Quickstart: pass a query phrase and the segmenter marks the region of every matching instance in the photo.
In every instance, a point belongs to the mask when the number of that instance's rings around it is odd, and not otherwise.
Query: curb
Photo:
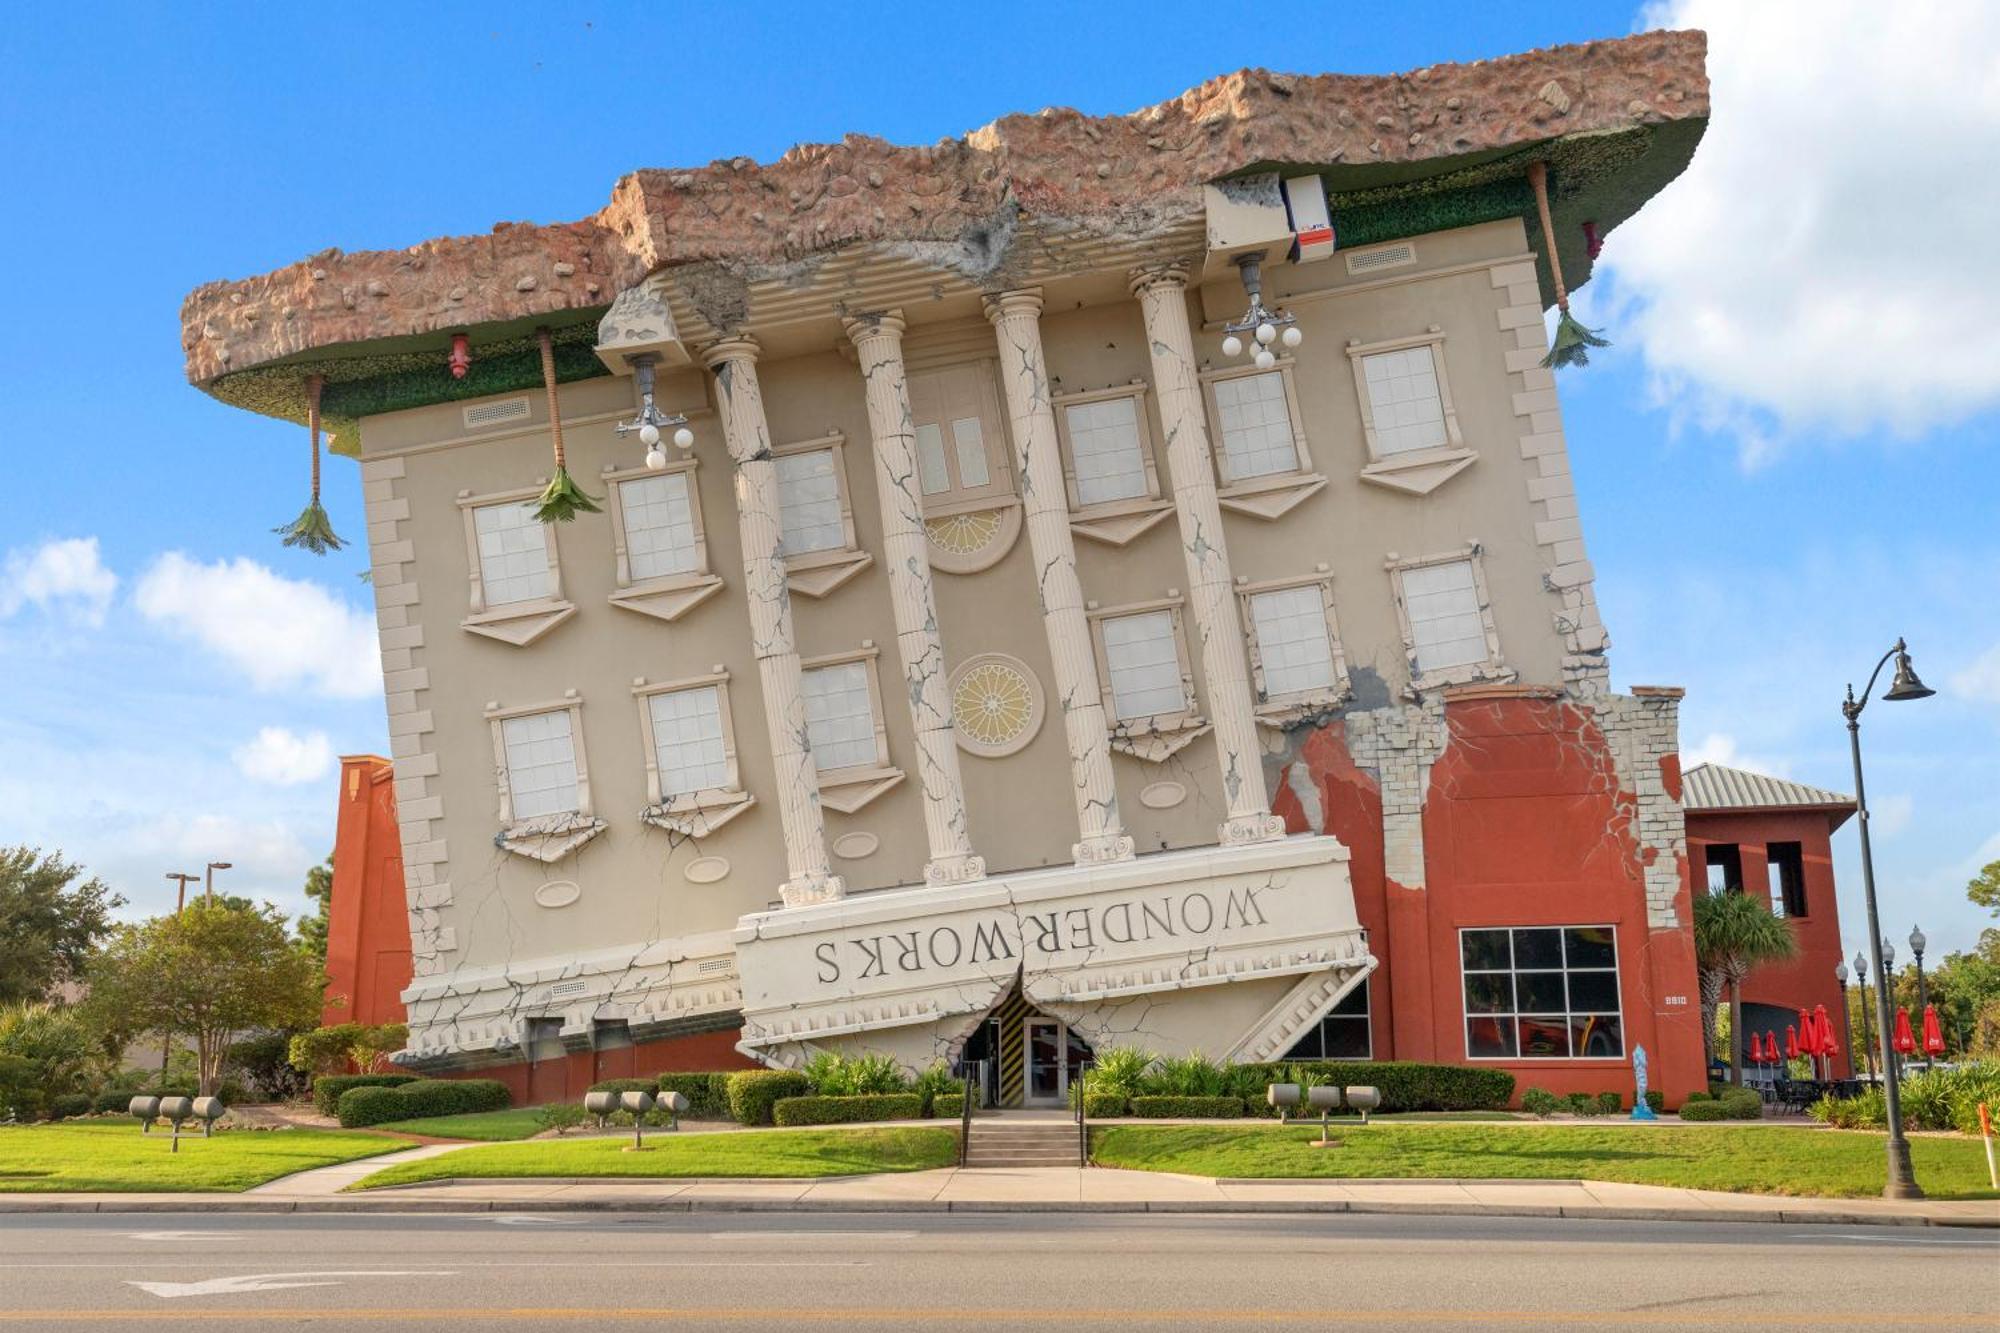
[[[67,1213],[139,1214],[150,1213],[296,1214],[594,1212],[712,1213],[822,1213],[1224,1215],[1396,1214],[1721,1223],[1738,1222],[1859,1226],[1928,1226],[2000,1230],[2000,1218],[1941,1218],[1919,1213],[1874,1214],[1777,1208],[1716,1210],[1647,1207],[1354,1201],[1152,1201],[730,1200],[726,1199],[416,1200],[405,1197],[377,1202],[351,1198],[284,1200],[41,1200],[0,1197],[0,1214]]]

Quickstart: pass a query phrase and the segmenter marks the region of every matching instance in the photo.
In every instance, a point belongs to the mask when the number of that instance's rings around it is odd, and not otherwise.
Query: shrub
[[[935,1100],[939,1095],[953,1091],[962,1091],[962,1081],[953,1078],[945,1064],[938,1061],[923,1071],[912,1084],[912,1089],[921,1098],[924,1116],[934,1115]]]
[[[1699,1122],[1722,1121],[1732,1118],[1723,1103],[1713,1098],[1703,1098],[1698,1100],[1690,1099],[1683,1104],[1680,1111],[1680,1120],[1688,1122]]]
[[[1712,1100],[1714,1099],[1711,1093],[1707,1091],[1690,1091],[1684,1101],[1689,1102]]]
[[[1561,1107],[1561,1101],[1553,1093],[1538,1087],[1530,1087],[1523,1091],[1521,1098],[1521,1110],[1541,1118],[1545,1118],[1555,1113]]]
[[[1605,1091],[1596,1095],[1596,1113],[1602,1115],[1615,1115],[1624,1109],[1624,1101],[1622,1095],[1614,1091]]]
[[[813,1089],[805,1073],[786,1070],[748,1070],[732,1074],[728,1081],[728,1098],[731,1115],[738,1123],[746,1125],[769,1125],[773,1123],[773,1106],[779,1099],[808,1096]]]
[[[772,1107],[774,1123],[780,1126],[802,1126],[918,1118],[922,1111],[922,1096],[914,1091],[882,1094],[863,1094],[836,1096],[803,1096],[778,1099]]]
[[[808,1062],[803,1071],[815,1094],[823,1096],[849,1096],[893,1093],[907,1090],[909,1081],[898,1063],[887,1056],[872,1054],[849,1056],[823,1050]]]
[[[1645,1100],[1648,1107],[1657,1114],[1665,1110],[1665,1096],[1662,1090],[1656,1089],[1648,1089],[1645,1095]]]
[[[315,1108],[325,1115],[337,1115],[341,1097],[349,1090],[360,1087],[394,1087],[419,1081],[419,1076],[406,1074],[360,1074],[356,1075],[326,1075],[313,1080],[313,1097]]]
[[[1140,1095],[1131,1098],[1131,1114],[1144,1118],[1235,1118],[1244,1115],[1244,1103],[1241,1098],[1225,1096]]]
[[[408,1030],[404,1023],[371,1025],[349,1022],[319,1028],[291,1036],[286,1057],[295,1068],[314,1074],[336,1073],[350,1066],[364,1073],[372,1073],[382,1054],[400,1049],[407,1044]]]
[[[635,1078],[605,1079],[588,1086],[586,1092],[610,1092],[641,1091],[651,1093],[657,1092],[659,1085],[656,1078]]]
[[[1963,1133],[1979,1133],[1977,1107],[1982,1100],[1992,1107],[2000,1107],[2000,1062],[1978,1061],[1952,1069],[1931,1069],[1913,1075],[1902,1081],[1901,1108],[1907,1128],[1943,1130],[1955,1129]]]
[[[1729,1119],[1761,1119],[1763,1112],[1763,1101],[1756,1092],[1746,1088],[1733,1090],[1717,1099],[1718,1103],[1723,1106]]]
[[[1102,1091],[1091,1089],[1084,1094],[1084,1110],[1086,1117],[1094,1119],[1125,1116],[1131,1100],[1125,1092],[1116,1090]]]
[[[288,1100],[305,1094],[310,1089],[310,1078],[290,1062],[289,1055],[290,1032],[273,1031],[246,1038],[231,1045],[225,1058],[225,1066],[239,1072],[259,1094],[272,1100]]]
[[[560,1136],[583,1122],[587,1115],[580,1105],[575,1103],[552,1103],[541,1108],[536,1119],[544,1130],[552,1130]]]
[[[1138,1093],[1156,1060],[1152,1053],[1131,1046],[1108,1046],[1098,1052],[1087,1081],[1093,1086],[1108,1091],[1122,1091],[1128,1096]]]
[[[1383,1097],[1382,1112],[1476,1110],[1503,1109],[1513,1100],[1515,1076],[1492,1068],[1400,1062],[1319,1061],[1291,1063],[1292,1078],[1285,1080],[1308,1085],[1307,1074],[1315,1085],[1364,1085],[1377,1087]]]
[[[415,1080],[395,1085],[366,1084],[349,1088],[340,1098],[336,1110],[342,1128],[353,1128],[389,1122],[505,1109],[512,1101],[506,1086],[496,1080],[469,1079],[465,1080]]]
[[[93,1110],[93,1099],[89,1094],[79,1093],[58,1094],[49,1100],[49,1114],[52,1119],[63,1120],[88,1115]]]
[[[676,1072],[659,1074],[656,1085],[661,1092],[680,1092],[689,1102],[686,1118],[708,1120],[728,1120],[731,1116],[728,1086],[734,1071]]]
[[[1227,1091],[1229,1080],[1224,1069],[1197,1051],[1185,1056],[1161,1058],[1153,1072],[1142,1080],[1140,1091],[1151,1096],[1194,1098],[1215,1098],[1229,1096]]]
[[[1572,1092],[1563,1097],[1563,1106],[1570,1114],[1578,1116],[1590,1116],[1596,1114],[1595,1098],[1592,1094],[1581,1092]]]
[[[964,1095],[962,1091],[935,1094],[932,1104],[932,1112],[935,1118],[957,1120],[962,1119],[964,1110]]]

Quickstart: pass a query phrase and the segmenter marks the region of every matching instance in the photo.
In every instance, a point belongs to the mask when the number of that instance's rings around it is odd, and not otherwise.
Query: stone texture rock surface
[[[1209,81],[1175,99],[1125,116],[1091,117],[1064,108],[1007,116],[961,138],[909,148],[863,136],[795,148],[769,165],[738,157],[695,169],[637,171],[619,181],[606,208],[588,220],[556,225],[502,224],[488,235],[436,239],[398,251],[324,252],[268,274],[199,286],[183,302],[182,336],[188,378],[197,384],[318,349],[601,308],[619,291],[662,267],[712,264],[744,276],[809,265],[842,247],[869,242],[936,247],[940,263],[1000,262],[1019,220],[1141,237],[1202,208],[1202,184],[1261,164],[1293,164],[1323,170],[1331,190],[1381,183],[1380,166],[1445,164],[1543,141],[1708,116],[1703,33],[1655,32],[1389,76],[1288,75],[1248,69]]]

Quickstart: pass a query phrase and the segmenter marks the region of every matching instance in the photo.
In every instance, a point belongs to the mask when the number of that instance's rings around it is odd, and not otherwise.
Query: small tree
[[[0,848],[0,1003],[42,999],[60,982],[79,979],[91,954],[112,929],[111,912],[125,902],[95,877],[77,884],[82,869],[56,855],[25,846]]]
[[[1698,893],[1694,900],[1694,937],[1706,1054],[1711,1064],[1715,1061],[1716,1013],[1726,986],[1730,1002],[1730,1064],[1733,1082],[1742,1083],[1742,1034],[1741,991],[1742,981],[1759,965],[1792,957],[1798,948],[1788,924],[1772,915],[1766,904],[1739,891],[1718,894]]]
[[[317,1019],[325,978],[319,967],[289,939],[284,916],[274,907],[257,908],[222,900],[197,899],[179,913],[120,928],[94,969],[90,1005],[106,1024],[131,1033],[174,1033],[194,1037],[200,1090],[206,1096],[219,1084],[223,1062],[235,1034],[254,1029],[303,1027]]]
[[[332,860],[330,855],[324,863],[309,868],[303,887],[304,896],[316,905],[315,911],[297,919],[297,935],[300,948],[320,966],[324,967],[327,954],[329,919],[333,881]]]

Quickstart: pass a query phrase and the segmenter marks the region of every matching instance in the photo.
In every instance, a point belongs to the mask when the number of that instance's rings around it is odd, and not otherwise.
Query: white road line
[[[914,1239],[922,1233],[914,1231],[742,1231],[706,1233],[709,1240],[720,1241],[781,1239],[786,1240],[811,1239]]]
[[[162,1282],[130,1281],[126,1283],[163,1299],[242,1294],[282,1289],[342,1285],[338,1279],[353,1277],[444,1277],[456,1275],[451,1271],[387,1270],[352,1270],[342,1271],[298,1272],[233,1276],[190,1282]]]
[[[242,1233],[219,1231],[149,1231],[128,1234],[127,1239],[142,1241],[165,1242],[228,1240],[239,1239]]]

